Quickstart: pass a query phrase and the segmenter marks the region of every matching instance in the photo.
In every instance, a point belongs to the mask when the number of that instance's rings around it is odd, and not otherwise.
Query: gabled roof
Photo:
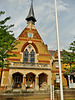
[[[49,54],[50,52],[51,56],[54,56],[56,52],[59,52],[56,50],[49,50]],[[64,52],[62,51],[60,51],[61,57]],[[72,52],[67,52],[70,53]]]
[[[49,52],[51,55],[52,57],[54,55],[56,51],[54,50],[49,50]]]

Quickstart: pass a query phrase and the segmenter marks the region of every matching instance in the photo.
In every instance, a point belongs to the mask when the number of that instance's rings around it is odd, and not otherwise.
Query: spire
[[[36,19],[34,15],[33,2],[33,0],[31,0],[31,6],[27,17],[26,18],[27,22],[32,21],[34,24],[36,21]]]

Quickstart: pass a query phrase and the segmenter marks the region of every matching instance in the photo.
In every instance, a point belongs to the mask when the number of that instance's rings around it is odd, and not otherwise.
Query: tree
[[[66,64],[66,66],[70,66],[70,68],[65,68],[67,74],[74,72],[75,72],[75,41],[73,41],[70,45],[68,50],[71,50],[71,52],[67,52],[66,50],[63,50],[62,57],[63,55],[62,62]]]
[[[3,67],[7,67],[9,63],[10,62],[6,59],[12,56],[17,56],[13,54],[9,54],[8,52],[13,52],[11,51],[16,49],[18,49],[14,47],[19,43],[14,41],[17,39],[13,36],[15,35],[11,33],[14,32],[9,29],[15,25],[6,25],[6,22],[12,18],[10,17],[6,17],[6,18],[0,21],[0,66],[3,70]],[[4,11],[0,11],[0,16],[5,13]],[[2,76],[2,72],[1,70],[1,74]]]

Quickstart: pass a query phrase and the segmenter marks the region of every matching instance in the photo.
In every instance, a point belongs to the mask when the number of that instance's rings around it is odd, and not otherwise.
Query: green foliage
[[[68,52],[65,50],[64,49],[62,54],[63,58],[62,59],[63,63],[64,63],[70,66],[71,68],[73,64],[74,65],[75,60],[74,56],[75,54],[72,52]]]
[[[0,16],[5,13],[4,11],[0,11]]]
[[[75,72],[75,66],[71,68],[63,68],[67,71],[63,74],[69,74]]]
[[[70,45],[69,50],[73,50],[72,51],[74,54],[75,57],[75,41],[73,41]]]
[[[63,50],[62,57],[63,55],[62,61],[65,65],[66,63],[66,66],[70,66],[70,68],[63,68],[67,71],[66,72],[65,74],[69,74],[70,73],[75,72],[75,41],[74,41],[70,44],[69,49],[70,50],[72,51],[70,52],[65,51],[67,50]]]
[[[0,67],[3,67],[7,65],[8,67],[8,63],[7,58],[11,57],[12,56],[17,56],[13,54],[13,55],[7,53],[9,52],[13,52],[11,51],[16,49],[18,49],[14,47],[19,43],[14,41],[16,40],[15,39],[14,34],[12,34],[13,31],[8,30],[15,25],[12,25],[8,26],[10,25],[5,25],[6,22],[12,18],[10,17],[6,17],[5,19],[0,21]],[[6,12],[0,11],[0,16]]]

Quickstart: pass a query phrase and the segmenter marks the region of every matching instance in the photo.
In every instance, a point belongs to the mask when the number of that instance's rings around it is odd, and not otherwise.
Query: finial
[[[31,6],[27,17],[26,18],[27,22],[33,21],[31,22],[35,23],[36,21],[36,19],[34,15],[33,2],[33,0],[31,0]]]
[[[33,4],[33,0],[31,0],[31,7]]]
[[[33,0],[30,1],[33,2]]]

